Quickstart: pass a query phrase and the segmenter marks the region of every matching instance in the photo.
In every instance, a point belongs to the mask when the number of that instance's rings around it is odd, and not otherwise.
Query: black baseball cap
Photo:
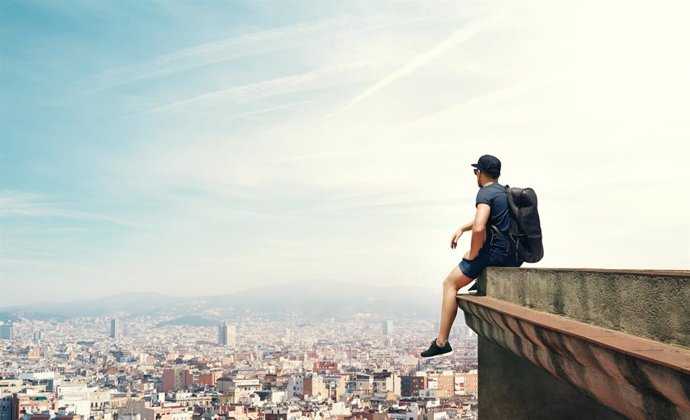
[[[501,169],[501,161],[494,156],[490,155],[484,155],[479,158],[477,163],[470,165],[476,168],[483,172],[494,175],[500,175]]]

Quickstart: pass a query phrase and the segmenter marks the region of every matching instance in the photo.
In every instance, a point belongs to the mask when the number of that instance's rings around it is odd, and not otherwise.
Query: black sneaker
[[[452,352],[452,349],[448,341],[446,342],[444,346],[439,346],[436,342],[435,338],[431,343],[430,347],[426,350],[420,353],[421,356],[425,358],[429,358],[438,356],[446,354]]]

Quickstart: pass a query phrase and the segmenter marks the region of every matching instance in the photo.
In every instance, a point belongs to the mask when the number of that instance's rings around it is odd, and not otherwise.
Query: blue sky
[[[540,195],[547,257],[537,266],[690,269],[690,203],[686,191],[689,126],[687,117],[690,67],[686,3],[670,1],[649,6],[616,2],[269,2],[3,2],[0,6],[1,55],[0,222],[0,306],[46,299],[93,298],[119,292],[148,291],[198,295],[223,293],[255,286],[303,280],[436,288],[470,242],[464,237],[457,252],[447,248],[452,231],[472,217],[476,186],[468,165],[484,152],[498,155],[504,162],[504,183],[533,186]]]

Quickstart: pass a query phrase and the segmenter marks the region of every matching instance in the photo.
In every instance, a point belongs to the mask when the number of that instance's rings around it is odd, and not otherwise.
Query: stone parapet
[[[689,341],[690,316],[686,315],[690,298],[684,299],[690,289],[690,272],[655,272],[587,270],[553,270],[488,268],[481,278],[479,286],[488,296],[459,296],[458,304],[465,314],[466,323],[481,337],[479,367],[480,417],[497,418],[502,413],[513,413],[512,418],[522,418],[515,413],[528,413],[531,419],[554,418],[555,412],[549,412],[548,401],[536,400],[537,408],[531,410],[524,405],[535,404],[524,397],[499,401],[490,399],[490,392],[506,388],[506,378],[495,366],[507,366],[508,352],[528,362],[534,368],[524,368],[523,383],[508,384],[508,388],[528,387],[531,378],[542,378],[535,369],[547,372],[553,377],[565,382],[575,391],[565,387],[559,388],[565,402],[578,391],[592,398],[592,404],[577,403],[579,412],[568,417],[559,412],[558,418],[582,418],[594,412],[601,414],[603,407],[612,410],[610,418],[651,419],[690,419],[690,347],[679,344]],[[486,340],[498,346],[498,350],[482,351],[481,347]],[[492,407],[483,407],[482,401],[492,400]],[[665,316],[665,321],[655,320],[659,316]]]
[[[478,281],[480,287],[488,296],[540,311],[569,317],[580,321],[658,341],[690,347],[690,271],[603,270],[506,268],[491,267],[484,271]]]

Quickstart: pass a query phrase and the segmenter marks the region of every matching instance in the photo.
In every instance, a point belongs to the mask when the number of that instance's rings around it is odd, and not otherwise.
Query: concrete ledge
[[[664,343],[690,347],[690,271],[656,270],[652,271],[630,270],[537,269],[529,268],[506,268],[490,267],[485,270],[478,280],[479,290],[491,297],[548,313],[565,316],[583,322],[647,338]]]
[[[690,419],[690,349],[675,346],[630,335],[556,315],[523,307],[490,297],[462,296],[458,298],[459,307],[464,311],[467,324],[481,336],[569,383],[602,404],[631,419]],[[498,279],[491,280],[491,276],[497,273],[491,268],[487,292],[496,292]],[[484,367],[480,359],[480,372]],[[528,295],[524,295],[522,299],[529,300]]]

